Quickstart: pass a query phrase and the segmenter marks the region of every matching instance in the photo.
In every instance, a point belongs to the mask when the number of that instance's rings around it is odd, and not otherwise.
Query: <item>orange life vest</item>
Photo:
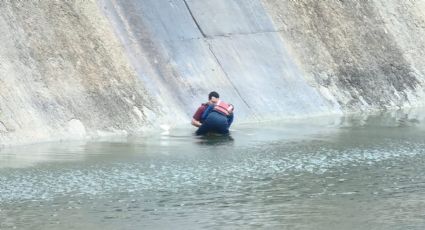
[[[215,106],[214,105],[214,110],[223,114],[224,115],[228,116],[232,113],[233,109],[233,105],[232,105],[220,100],[220,102],[219,100]]]

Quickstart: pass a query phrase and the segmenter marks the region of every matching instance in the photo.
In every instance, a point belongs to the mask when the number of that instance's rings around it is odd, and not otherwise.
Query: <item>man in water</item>
[[[218,93],[214,92],[210,92],[208,96],[208,102],[204,103],[203,102],[199,108],[198,106],[198,108],[194,115],[193,115],[191,124],[194,126],[199,128],[202,124],[203,121],[202,116],[207,108],[209,107],[209,105],[215,104],[218,100]]]
[[[207,107],[203,109],[203,113],[200,119],[201,123],[200,127],[196,132],[197,135],[204,135],[210,132],[221,134],[228,134],[230,125],[233,121],[233,109],[234,111],[233,105],[227,103],[219,99],[219,94],[216,92],[211,92],[209,95],[209,99],[211,103]]]

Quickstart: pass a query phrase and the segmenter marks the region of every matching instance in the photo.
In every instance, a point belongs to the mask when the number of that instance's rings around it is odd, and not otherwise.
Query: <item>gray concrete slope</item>
[[[324,1],[304,0],[296,1],[262,0],[263,4],[267,10],[281,36],[291,49],[291,56],[298,66],[306,72],[305,77],[318,84],[318,88],[332,95],[345,111],[355,111],[371,109],[381,109],[424,105],[424,57],[424,52],[425,4],[420,1],[386,1],[382,0],[366,1]]]
[[[280,36],[260,2],[255,0],[243,1],[210,1],[156,0],[130,1],[118,0],[101,0],[101,5],[116,30],[143,82],[148,84],[152,94],[156,94],[157,98],[162,104],[161,108],[172,108],[174,114],[180,114],[187,119],[200,103],[204,101],[208,92],[214,90],[219,92],[224,100],[235,105],[239,121],[274,119],[293,116],[315,115],[324,113],[339,112],[339,108],[336,103],[323,97],[318,90],[307,83],[299,69],[292,61]],[[179,123],[183,120],[176,119],[166,121],[167,124]]]
[[[148,114],[159,111],[149,96],[130,65],[119,41],[95,2],[83,1],[78,3],[54,1],[1,1],[0,6],[0,85],[0,144],[16,144],[41,141],[78,138],[115,133],[128,133],[149,125]]]
[[[213,90],[218,91],[224,100],[234,104],[236,108],[236,122],[256,121],[375,109],[382,109],[424,105],[425,48],[425,3],[418,1],[374,0],[370,1],[254,0],[99,0],[95,1],[38,1],[34,2],[0,1],[0,86],[0,144],[7,144],[98,136],[103,134],[136,132],[149,128],[166,128],[188,124],[190,117],[198,105],[206,100],[206,95]]]

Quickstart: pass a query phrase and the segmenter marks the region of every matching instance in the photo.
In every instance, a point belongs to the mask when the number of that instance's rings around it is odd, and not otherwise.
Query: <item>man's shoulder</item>
[[[199,107],[198,109],[205,109],[210,105],[207,103],[202,103]]]
[[[208,106],[208,104],[206,103],[202,103],[198,108],[195,113],[193,117],[196,120],[201,120],[201,117],[204,112]]]

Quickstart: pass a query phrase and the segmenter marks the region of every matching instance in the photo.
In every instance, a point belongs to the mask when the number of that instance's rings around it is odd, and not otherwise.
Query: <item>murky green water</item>
[[[425,127],[422,112],[395,112],[381,115],[338,118],[320,118],[286,123],[236,126],[230,138],[217,138],[202,139],[191,136],[190,129],[183,129],[161,134],[117,140],[43,144],[3,149],[0,153],[0,229],[219,229],[425,229]]]

